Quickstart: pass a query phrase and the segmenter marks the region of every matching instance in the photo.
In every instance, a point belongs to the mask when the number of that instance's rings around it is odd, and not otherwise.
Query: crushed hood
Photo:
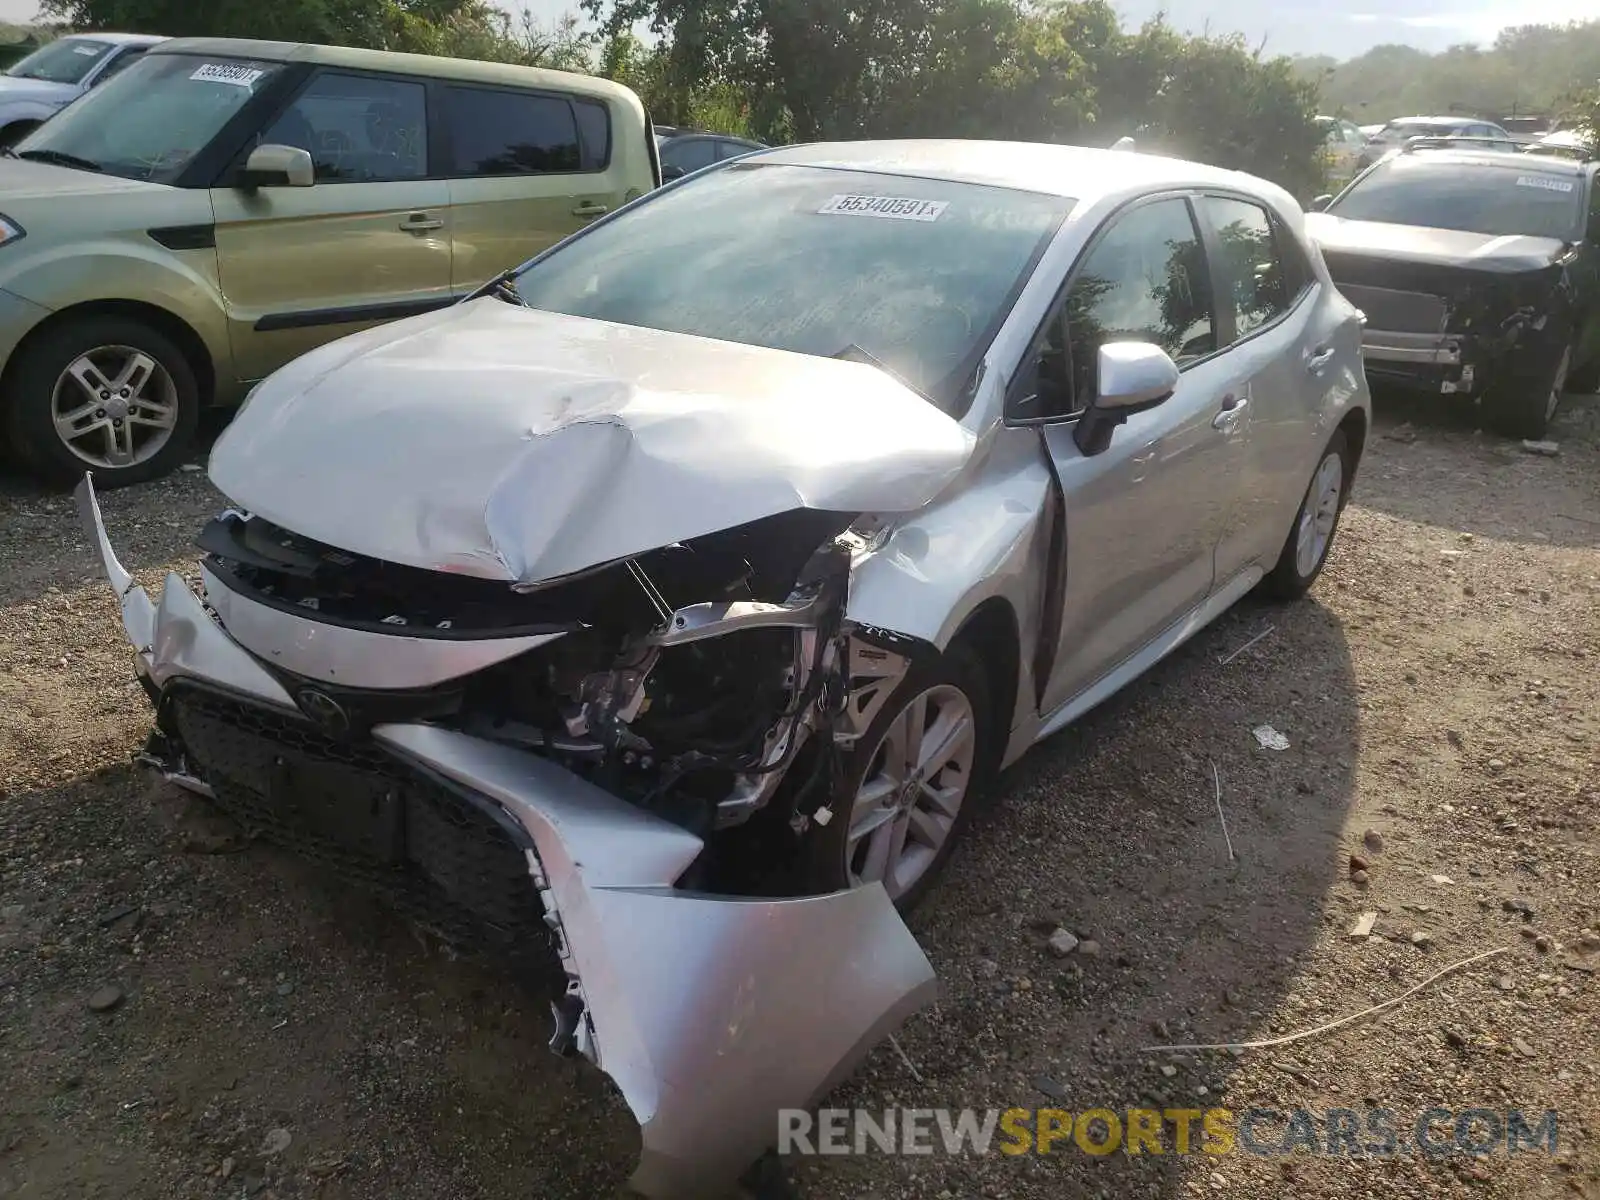
[[[213,449],[209,476],[230,501],[275,524],[334,547],[402,564],[524,583],[539,582],[797,508],[848,512],[901,513],[925,506],[962,471],[975,442],[956,422],[887,374],[871,366],[531,310],[486,298],[342,339],[301,358],[262,383]]]
[[[1309,213],[1305,218],[1307,232],[1327,255],[1347,255],[1461,268],[1482,272],[1516,273],[1547,268],[1568,250],[1560,239],[1529,236],[1501,236],[1389,223],[1349,220],[1327,213]]]

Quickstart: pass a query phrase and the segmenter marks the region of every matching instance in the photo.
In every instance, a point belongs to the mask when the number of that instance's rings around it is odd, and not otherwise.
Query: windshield
[[[1352,185],[1327,211],[1342,218],[1478,233],[1493,236],[1530,236],[1574,240],[1581,226],[1582,189],[1576,176],[1548,169],[1554,163],[1513,159],[1506,165],[1444,163],[1408,156],[1382,165]]]
[[[240,59],[168,54],[152,54],[77,100],[17,145],[18,156],[76,160],[110,174],[157,182],[172,182],[281,66],[275,63]]]
[[[532,308],[820,356],[836,356],[855,346],[948,408],[1047,240],[1072,208],[1074,200],[983,185],[806,167],[754,163],[717,169],[682,187],[664,191],[610,223],[595,227],[523,272],[515,284],[521,298]]]
[[[11,66],[5,73],[10,76],[73,85],[80,83],[90,70],[111,51],[112,45],[104,42],[79,38],[66,38],[48,44]]]
[[[1460,135],[1466,127],[1464,123],[1444,121],[1410,121],[1393,123],[1384,128],[1378,136],[1384,141],[1398,141],[1417,136],[1443,136]]]

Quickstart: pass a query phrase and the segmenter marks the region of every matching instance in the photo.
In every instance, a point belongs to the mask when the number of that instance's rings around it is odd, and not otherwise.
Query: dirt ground
[[[787,1174],[805,1200],[971,1197],[1600,1196],[1600,479],[1600,400],[1573,399],[1555,432],[1561,456],[1536,458],[1439,410],[1385,403],[1328,571],[1309,599],[1283,609],[1246,602],[1143,680],[1015,767],[913,926],[942,978],[942,1001],[874,1055],[831,1103],[869,1106],[1391,1108],[1404,1128],[1427,1107],[1558,1110],[1560,1149],[1474,1159],[1087,1155],[790,1159]],[[446,957],[355,891],[260,846],[222,854],[183,800],[150,784],[128,764],[149,723],[108,592],[92,566],[70,503],[6,477],[0,490],[0,1197],[318,1197],[328,1200],[611,1196],[631,1167],[638,1138],[625,1108],[599,1073],[549,1056],[546,1011],[490,969]],[[191,538],[219,503],[201,472],[105,497],[113,540],[147,585],[194,567]],[[1171,1056],[1140,1050],[1149,1043],[1238,1042],[1305,1030],[1395,996],[1455,961],[1501,946],[1509,952],[1452,975],[1378,1017],[1275,1049]],[[1042,936],[1060,924],[1099,947],[1052,957]],[[1286,751],[1261,748],[1251,730],[1268,723],[1288,737]],[[1366,942],[1347,936],[1362,911],[1378,914]],[[1226,665],[1221,660],[1267,628],[1270,634]],[[1233,855],[1217,816],[1213,764]]]

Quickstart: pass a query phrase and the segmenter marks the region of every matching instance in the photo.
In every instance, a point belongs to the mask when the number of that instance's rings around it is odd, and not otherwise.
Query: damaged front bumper
[[[567,984],[556,1009],[555,1050],[586,1055],[614,1080],[641,1127],[642,1155],[631,1185],[647,1197],[702,1196],[731,1181],[775,1141],[778,1110],[810,1106],[851,1071],[874,1045],[934,998],[933,969],[878,884],[828,895],[772,900],[692,893],[674,886],[704,846],[700,837],[620,800],[543,757],[441,726],[415,722],[378,724],[358,749],[334,748],[307,719],[280,677],[237,643],[178,574],[168,574],[160,600],[154,603],[114,556],[89,479],[78,488],[79,510],[120,604],[124,628],[136,651],[136,670],[162,715],[178,710],[145,758],[167,777],[196,791],[243,795],[250,789],[218,747],[266,762],[313,829],[333,828],[317,807],[325,798],[367,788],[384,826],[342,831],[343,851],[378,864],[373,871],[428,872],[446,894],[461,874],[442,864],[438,840],[471,825],[485,854],[509,880],[511,910],[523,904],[550,933]],[[204,758],[184,742],[184,730],[218,733]],[[408,843],[414,827],[428,844]],[[219,721],[221,709],[244,717]]]
[[[1368,374],[1375,380],[1413,389],[1443,394],[1473,394],[1477,389],[1478,366],[1472,339],[1455,334],[1404,332],[1369,328],[1363,331],[1362,353]]]

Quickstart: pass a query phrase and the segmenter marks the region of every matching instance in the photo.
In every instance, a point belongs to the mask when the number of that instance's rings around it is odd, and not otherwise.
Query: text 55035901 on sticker
[[[948,202],[930,201],[913,198],[857,194],[835,194],[816,211],[820,214],[860,216],[926,222],[936,221],[948,206]]]

